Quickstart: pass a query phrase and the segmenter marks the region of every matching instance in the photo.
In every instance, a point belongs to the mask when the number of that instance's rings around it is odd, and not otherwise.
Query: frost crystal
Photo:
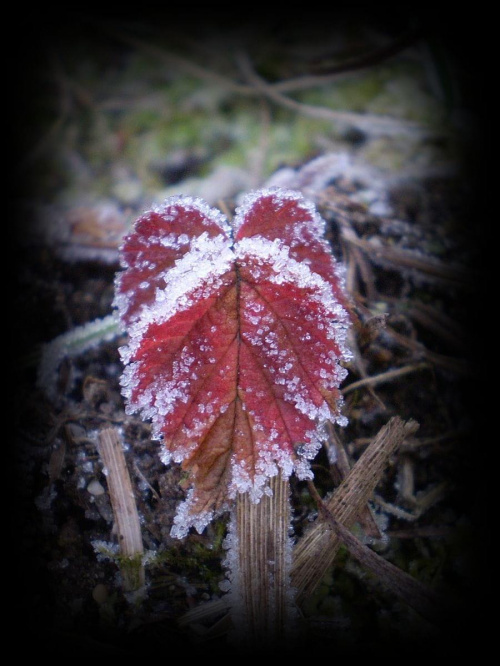
[[[95,347],[104,341],[109,341],[121,334],[122,330],[114,313],[103,318],[92,321],[62,334],[43,346],[41,359],[38,367],[37,384],[42,389],[54,400],[57,395],[58,370],[61,363],[66,357],[73,357]]]
[[[248,194],[237,209],[232,229],[222,214],[195,197],[173,197],[139,218],[133,231],[125,240],[121,251],[124,270],[117,276],[115,305],[129,335],[128,344],[119,350],[125,367],[121,380],[127,413],[137,413],[152,422],[153,436],[162,440],[162,461],[182,463],[192,485],[175,518],[172,535],[181,539],[193,527],[202,532],[215,513],[226,508],[238,493],[246,492],[255,503],[269,491],[268,481],[280,472],[286,477],[295,472],[301,478],[312,478],[309,462],[321,446],[322,424],[326,421],[343,423],[339,385],[347,373],[340,363],[351,358],[345,337],[349,326],[342,272],[324,239],[325,224],[312,205],[296,191],[270,188]]]

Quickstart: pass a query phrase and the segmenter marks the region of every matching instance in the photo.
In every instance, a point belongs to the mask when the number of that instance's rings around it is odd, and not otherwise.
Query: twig
[[[450,344],[456,349],[463,351],[467,348],[466,339],[464,332],[454,320],[438,309],[429,305],[414,300],[405,311],[408,316],[419,324]],[[386,302],[390,302],[391,299],[385,298]]]
[[[431,622],[441,625],[450,609],[448,603],[433,591],[425,586],[362,543],[341,523],[334,517],[319,495],[313,483],[309,480],[308,485],[310,493],[314,498],[322,516],[349,551],[359,562],[373,572],[386,587],[403,600],[422,616]]]
[[[443,499],[449,489],[449,483],[445,481],[419,493],[418,497],[414,496],[410,499],[415,505],[415,509],[411,512],[384,501],[379,495],[374,494],[374,502],[382,508],[386,512],[406,521],[414,521],[418,519],[432,506]]]
[[[352,391],[365,386],[372,386],[388,382],[410,373],[429,368],[429,363],[425,362],[421,362],[412,365],[408,365],[397,369],[391,370],[375,375],[369,376],[354,382],[345,387],[342,391],[343,396]]]
[[[367,53],[351,58],[331,67],[323,74],[310,74],[268,83],[269,87],[280,93],[288,93],[328,85],[342,76],[354,71],[359,71],[376,65],[396,55],[410,46],[418,40],[419,36],[418,32],[410,30],[396,38],[393,42],[374,49]],[[165,61],[190,74],[217,84],[240,94],[249,95],[259,94],[255,86],[237,82],[226,76],[200,65],[187,58],[124,33],[113,31],[113,36],[130,45]],[[193,45],[199,48],[200,44],[197,43]]]
[[[429,364],[441,367],[450,372],[462,375],[466,375],[470,374],[470,365],[466,359],[452,357],[429,350],[423,343],[400,333],[389,325],[385,324],[383,331],[392,338],[400,345],[412,351],[420,358],[424,358]],[[363,305],[364,297],[358,295],[356,301],[357,308],[361,310],[367,315],[371,316],[371,312],[367,306]],[[386,297],[381,294],[380,299],[382,300]]]
[[[256,93],[252,86],[238,83],[226,76],[197,64],[189,59],[162,48],[125,34],[121,31],[118,35],[115,32],[113,36],[141,51],[161,60],[169,65],[174,66],[176,70],[181,70],[188,74],[242,95],[251,95]]]
[[[400,344],[405,347],[412,350],[432,364],[443,368],[451,372],[466,375],[470,374],[470,366],[466,359],[450,357],[439,353],[434,352],[426,348],[422,343],[417,340],[412,339],[397,332],[391,327],[387,325],[383,331],[388,334]]]
[[[357,126],[365,131],[389,134],[409,132],[427,135],[432,133],[430,129],[412,121],[374,114],[340,111],[299,102],[286,96],[283,92],[319,84],[327,84],[331,79],[331,74],[319,80],[314,77],[308,77],[308,81],[300,80],[286,82],[269,83],[260,77],[253,69],[247,55],[237,55],[238,63],[251,85],[238,82],[220,73],[199,65],[189,59],[128,35],[121,33],[113,35],[118,39],[155,57],[193,76],[209,82],[237,94],[247,96],[264,95],[277,104],[311,118]]]
[[[344,525],[348,527],[352,526],[357,519],[362,509],[371,496],[383,473],[391,456],[398,448],[407,436],[414,434],[418,428],[418,424],[414,421],[403,422],[399,417],[393,417],[380,431],[358,460],[347,477],[326,502],[327,509]],[[314,590],[332,564],[342,541],[323,521],[316,520],[295,546],[291,575],[292,585],[297,591],[297,601],[300,605]]]
[[[335,429],[331,423],[328,423],[326,427],[328,437],[325,443],[328,453],[329,459],[334,458],[334,462],[331,466],[332,475],[337,487],[350,472],[351,467],[348,456],[342,443]],[[370,537],[380,539],[382,535],[374,518],[369,504],[367,503],[360,511],[358,519],[365,533]],[[331,455],[331,447],[334,451],[334,456]]]
[[[136,461],[134,459],[133,466],[134,470],[136,473],[147,487],[153,496],[156,500],[161,501],[161,498],[159,494],[155,489],[149,482],[140,469]]]
[[[400,35],[391,42],[382,46],[377,47],[366,53],[344,60],[340,64],[323,68],[324,74],[318,78],[328,81],[341,74],[352,71],[357,71],[373,66],[393,57],[406,49],[418,41],[421,36],[419,29],[410,29]],[[288,82],[293,84],[293,81]]]
[[[412,269],[431,279],[437,279],[454,284],[473,284],[474,276],[467,268],[458,265],[454,266],[450,266],[434,258],[426,257],[400,249],[382,245],[376,241],[362,239],[353,234],[345,234],[343,231],[343,237],[347,243],[358,247],[365,251],[372,260],[378,259],[389,263],[400,269]]]
[[[144,552],[139,518],[132,486],[125,459],[120,438],[115,428],[105,428],[100,431],[98,449],[104,466],[111,503],[116,524],[116,528],[121,555],[120,560],[120,569],[122,574],[124,589],[129,592],[139,589],[144,586],[145,579],[144,568],[142,558]]]
[[[358,348],[357,341],[354,339],[351,344],[352,349],[355,351],[354,360],[356,369],[363,379],[358,381],[365,381],[369,392],[375,401],[378,403],[382,410],[386,411],[386,406],[381,398],[376,393],[371,382],[366,381],[370,379],[367,373],[364,359]],[[349,386],[342,390],[343,395],[347,393]]]
[[[265,94],[272,101],[290,109],[316,119],[340,122],[361,127],[367,130],[372,130],[376,127],[386,132],[416,131],[428,134],[429,130],[414,122],[379,115],[337,111],[324,107],[315,106],[299,102],[285,96],[279,90],[280,86],[267,83],[255,73],[246,56],[238,56],[240,65],[245,74],[253,85],[241,84],[236,82],[230,78],[199,65],[186,58],[170,52],[127,35],[121,34],[117,36],[123,41],[170,64],[196,77],[209,81],[238,94],[247,95]]]
[[[334,110],[326,107],[315,106],[297,101],[284,95],[258,75],[253,68],[247,55],[239,52],[237,59],[242,71],[250,82],[255,86],[256,90],[278,104],[294,111],[315,119],[338,122],[359,127],[367,131],[381,130],[387,133],[395,133],[403,131],[410,132],[429,132],[429,130],[414,122],[386,116]]]

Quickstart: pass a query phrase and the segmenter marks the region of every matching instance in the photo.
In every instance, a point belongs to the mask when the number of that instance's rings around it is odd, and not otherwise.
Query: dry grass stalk
[[[343,237],[346,242],[360,248],[367,253],[373,263],[378,259],[385,262],[400,270],[408,269],[418,271],[422,276],[426,276],[430,280],[440,280],[446,283],[461,285],[470,285],[474,281],[474,276],[467,267],[459,265],[451,266],[431,256],[422,256],[407,250],[380,244],[374,240],[358,238],[355,234],[346,234],[343,228]]]
[[[388,382],[410,373],[429,368],[429,364],[425,362],[411,364],[406,366],[367,377],[365,377],[346,386],[342,391],[343,395],[345,395],[350,392],[364,386],[372,386]]]
[[[326,432],[329,434],[325,445],[328,451],[328,458],[336,460],[331,466],[331,472],[336,488],[347,477],[351,469],[351,465],[343,444],[340,439],[333,425],[330,423],[326,425]],[[363,530],[366,535],[379,540],[382,536],[378,526],[373,516],[370,505],[367,503],[360,511],[357,519]],[[334,449],[334,454],[329,453],[332,446]]]
[[[236,57],[238,65],[250,84],[255,87],[256,94],[260,93],[278,105],[311,118],[346,124],[344,125],[359,127],[365,131],[376,133],[381,132],[389,134],[406,133],[415,133],[426,135],[431,131],[416,122],[378,114],[360,113],[349,111],[339,111],[326,107],[313,105],[301,102],[284,95],[260,76],[256,72],[250,59],[246,53],[240,51]]]
[[[233,591],[233,598],[236,602],[232,616],[237,635],[244,632],[244,640],[254,644],[273,644],[286,639],[292,624],[292,612],[290,582],[291,548],[289,533],[290,523],[289,482],[279,475],[269,480],[273,496],[265,496],[255,505],[246,493],[238,494],[236,509],[237,559],[232,569],[237,568],[237,589]]]
[[[348,528],[352,526],[372,494],[381,477],[390,457],[399,447],[406,437],[416,432],[418,425],[415,421],[404,422],[398,417],[394,417],[383,427],[356,463],[344,481],[325,502],[327,510],[344,526]],[[292,586],[297,590],[296,600],[299,605],[313,592],[331,566],[342,542],[337,533],[331,530],[328,524],[317,519],[295,546],[291,575]]]
[[[104,428],[100,431],[98,448],[101,459],[103,463],[113,512],[120,551],[120,567],[125,591],[134,591],[143,587],[145,580],[142,559],[144,550],[143,545],[139,518],[131,481],[128,471],[120,437],[115,428]]]
[[[317,502],[322,516],[335,534],[348,549],[351,554],[363,565],[372,571],[385,586],[400,598],[406,602],[421,615],[431,622],[439,625],[445,623],[447,615],[451,609],[449,603],[432,590],[379,555],[361,542],[343,525],[336,519],[326,507],[316,490],[313,483],[309,482],[310,491]]]

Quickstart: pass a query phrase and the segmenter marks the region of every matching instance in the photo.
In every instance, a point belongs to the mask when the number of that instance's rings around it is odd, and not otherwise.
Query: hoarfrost
[[[144,386],[149,359],[142,355],[143,344],[161,358],[161,341],[155,349],[150,338],[152,326],[156,330],[196,304],[218,296],[223,286],[238,286],[238,274],[250,285],[266,285],[269,293],[286,294],[288,284],[292,294],[301,289],[308,306],[299,315],[285,326],[257,294],[244,301],[240,316],[246,327],[240,329],[241,343],[254,350],[273,392],[279,387],[280,400],[297,410],[293,426],[299,433],[309,421],[318,425],[305,434],[304,442],[285,443],[283,432],[265,422],[253,407],[266,400],[268,395],[261,386],[240,380],[241,395],[252,396],[252,401],[242,401],[242,410],[248,410],[256,440],[256,453],[252,470],[234,453],[227,498],[234,499],[238,493],[248,493],[252,501],[257,502],[270,491],[268,481],[281,471],[285,478],[295,472],[300,479],[313,478],[309,462],[321,447],[321,425],[327,420],[345,423],[346,419],[329,407],[314,385],[335,389],[346,373],[337,363],[351,357],[346,341],[349,317],[337,298],[329,279],[343,287],[344,273],[333,260],[328,280],[313,270],[314,261],[306,261],[294,248],[314,243],[322,251],[328,248],[324,239],[325,224],[312,205],[297,192],[274,187],[248,194],[237,209],[232,231],[224,216],[196,197],[173,197],[152,211],[162,215],[165,222],[177,220],[185,212],[201,213],[195,218],[201,233],[191,238],[187,233],[152,236],[150,241],[166,248],[179,249],[179,258],[167,269],[154,274],[156,289],[140,306],[128,326],[129,342],[119,350],[125,369],[120,380],[128,414],[139,412],[143,419],[152,421],[152,438],[161,439],[164,423],[179,407],[193,399],[190,390],[192,382],[203,376],[203,364],[215,364],[220,360],[214,342],[218,327],[212,324],[208,329],[213,339],[199,335],[194,345],[182,347],[166,369],[158,360],[158,375]],[[162,447],[161,459],[166,464],[183,461],[197,447],[197,439],[203,431],[204,419],[219,418],[229,407],[206,390],[204,401],[197,403],[198,418],[182,426],[186,444],[172,452]],[[171,532],[173,537],[184,538],[192,527],[201,533],[213,517],[213,510],[198,512],[192,488],[178,509]],[[253,221],[249,221],[249,236],[243,234],[248,216],[257,215],[257,226],[281,210],[291,210],[290,219],[280,219],[286,238],[267,238],[257,233],[251,235]],[[296,351],[282,346],[287,325],[316,362],[317,368],[308,376]],[[115,306],[124,320],[135,289],[147,290],[147,279],[141,281],[127,293],[121,290],[122,282],[118,279]],[[231,366],[217,367],[212,377],[222,376]],[[146,251],[139,259],[145,266],[148,260]],[[214,235],[214,223],[221,232]],[[260,210],[258,204],[267,198]]]
[[[226,218],[218,209],[210,207],[202,197],[179,195],[174,195],[166,198],[161,204],[154,205],[151,210],[154,212],[166,217],[171,216],[171,221],[180,215],[186,212],[193,211],[201,213],[201,219],[205,221],[207,225],[213,223],[217,225],[224,231],[229,234],[231,230],[231,228]]]
[[[157,290],[153,304],[143,306],[138,319],[129,326],[129,345],[120,349],[123,364],[127,364],[138,350],[151,325],[167,322],[176,312],[186,310],[193,304],[195,297],[208,296],[215,293],[222,283],[222,277],[230,271],[234,262],[234,256],[229,239],[222,235],[211,237],[204,233],[193,240],[190,251],[177,260],[174,266],[164,273],[165,287]],[[121,301],[117,301],[118,305],[127,308],[126,303],[122,305]]]
[[[224,593],[227,603],[231,610],[232,627],[228,638],[240,646],[246,644],[249,638],[247,634],[248,622],[246,606],[247,595],[244,588],[245,582],[242,576],[240,542],[236,515],[236,511],[232,510],[229,517],[227,533],[223,543],[225,554],[222,565],[225,570],[225,579],[219,583],[220,590]],[[291,521],[288,527],[288,536],[283,544],[283,570],[282,581],[284,585],[285,603],[282,609],[286,615],[286,625],[280,629],[285,629],[286,635],[283,640],[288,641],[292,636],[298,616],[295,599],[296,591],[291,584],[291,574],[293,558],[293,531]],[[269,583],[270,603],[273,603],[273,597],[274,577],[272,571],[275,560],[268,560],[269,568]],[[274,630],[270,628],[270,635]]]
[[[174,519],[174,523],[171,529],[171,537],[181,539],[186,537],[189,532],[190,528],[195,528],[200,535],[206,527],[212,520],[214,516],[214,511],[205,511],[193,513],[192,509],[194,490],[190,489],[187,494],[186,500],[179,505]]]
[[[97,346],[103,342],[112,340],[121,334],[122,328],[114,312],[113,313],[104,317],[82,325],[62,334],[43,346],[41,358],[37,373],[37,384],[50,398],[55,399],[57,395],[57,382],[58,378],[57,371],[64,358],[77,356]]]
[[[291,284],[307,290],[309,298],[324,308],[329,320],[327,332],[329,338],[336,341],[339,351],[339,358],[346,361],[351,359],[351,353],[346,343],[346,339],[349,322],[349,315],[338,301],[330,284],[303,262],[299,262],[290,256],[289,249],[278,240],[270,241],[261,237],[251,237],[242,239],[235,244],[235,253],[240,263],[247,267],[253,277],[257,279],[261,277],[255,267],[269,265],[272,270],[266,272],[266,279],[278,285]],[[264,332],[262,326],[257,332],[261,336]]]
[[[120,552],[120,548],[118,544],[111,542],[107,542],[103,540],[93,540],[91,544],[96,554],[99,561],[104,561],[109,560],[114,561],[119,556]]]
[[[242,227],[250,214],[254,212],[258,203],[264,199],[269,199],[276,213],[288,203],[293,202],[297,205],[295,210],[303,214],[303,220],[294,218],[290,220],[295,232],[297,240],[301,241],[301,234],[306,230],[317,239],[322,239],[325,232],[325,221],[320,217],[312,203],[305,199],[299,191],[280,187],[271,186],[263,189],[251,192],[245,195],[241,201],[235,212],[235,216],[233,220],[233,227],[236,232]]]

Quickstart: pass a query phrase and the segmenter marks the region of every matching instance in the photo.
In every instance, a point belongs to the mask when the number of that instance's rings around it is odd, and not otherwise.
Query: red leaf
[[[122,257],[125,270],[117,278],[116,304],[129,333],[129,345],[120,350],[126,367],[121,381],[129,413],[140,411],[144,419],[151,419],[154,436],[163,440],[165,462],[178,461],[188,473],[191,487],[186,502],[179,508],[172,534],[182,537],[192,525],[201,532],[216,510],[224,509],[238,492],[248,492],[255,502],[267,491],[267,480],[281,469],[286,477],[294,472],[301,478],[312,477],[308,461],[315,455],[321,443],[321,424],[328,420],[342,422],[338,386],[346,374],[339,362],[350,357],[344,342],[348,321],[340,271],[323,237],[325,225],[312,206],[296,192],[274,189],[249,194],[236,212],[233,232],[221,214],[197,199],[185,198],[168,199],[162,208],[143,215],[123,244]]]
[[[224,233],[231,233],[223,214],[209,207],[203,200],[186,197],[171,197],[162,206],[143,214],[136,222],[135,232],[126,237],[121,249],[122,263],[127,270],[120,275],[120,285],[117,293],[126,295],[125,301],[118,299],[118,305],[122,319],[127,325],[139,316],[140,307],[154,302],[156,289],[165,287],[166,272],[188,251],[192,240],[207,236],[212,238]]]

